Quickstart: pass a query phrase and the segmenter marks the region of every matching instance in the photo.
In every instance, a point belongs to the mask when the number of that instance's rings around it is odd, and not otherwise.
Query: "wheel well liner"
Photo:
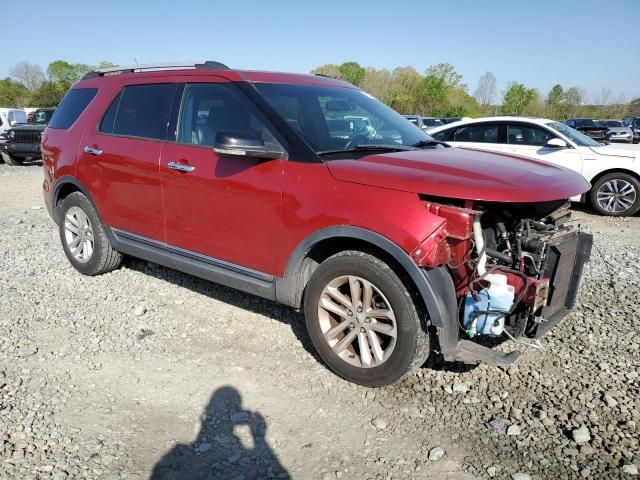
[[[402,269],[415,288],[423,302],[432,324],[437,327],[452,330],[457,343],[457,320],[456,316],[457,306],[454,287],[451,277],[444,267],[426,270],[418,267],[406,252],[393,242],[379,234],[363,228],[348,226],[338,226],[325,228],[315,232],[300,243],[291,255],[286,269],[284,278],[276,280],[276,301],[299,308],[301,305],[305,287],[307,282],[320,260],[340,251],[351,249],[366,249],[382,255],[383,259]],[[314,259],[314,254],[320,256]]]

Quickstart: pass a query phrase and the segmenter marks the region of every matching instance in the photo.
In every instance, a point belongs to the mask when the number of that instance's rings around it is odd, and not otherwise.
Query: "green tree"
[[[4,80],[0,80],[0,105],[4,107],[14,108],[27,106],[29,102],[29,92],[25,86],[19,82],[9,78],[5,78]]]
[[[413,114],[417,113],[417,91],[423,77],[412,67],[397,67],[391,73],[391,83],[389,87],[389,95],[386,103],[397,111],[403,114]]]
[[[328,77],[340,78],[340,72],[338,69],[338,65],[331,63],[325,65],[321,65],[311,70],[311,75],[324,75]]]
[[[383,102],[388,104],[390,101],[391,93],[392,73],[387,69],[366,68],[364,80],[361,86],[362,89],[371,95]]]
[[[102,61],[94,68],[98,69],[109,68],[117,67],[118,65],[108,61]]]
[[[60,103],[65,92],[61,91],[55,83],[49,81],[45,81],[40,86],[31,96],[30,105],[38,107],[55,107]]]
[[[47,69],[47,73],[49,80],[65,90],[66,91],[72,85],[83,77],[87,73],[94,69],[92,66],[84,64],[72,64],[63,60],[57,60],[50,63]]]
[[[451,87],[460,88],[466,91],[467,85],[461,83],[462,75],[456,72],[454,66],[448,63],[440,63],[427,67],[426,72],[427,76],[433,76],[442,79],[447,87]]]
[[[514,81],[509,83],[506,92],[504,93],[503,108],[503,113],[507,115],[521,115],[529,104],[534,98],[534,90],[526,88],[525,85]]]
[[[417,108],[417,112],[421,114],[432,115],[437,115],[447,107],[447,96],[448,90],[444,78],[433,75],[428,75],[421,80],[416,92]]]
[[[460,117],[469,116],[473,117],[482,116],[486,110],[486,106],[481,106],[476,99],[461,88],[449,88],[447,92],[447,104],[443,112],[437,114],[446,117]]]
[[[627,104],[625,110],[625,114],[628,116],[640,116],[640,97],[632,100]]]
[[[364,80],[365,76],[365,70],[358,62],[353,61],[343,63],[338,67],[339,77],[355,86],[361,86]]]

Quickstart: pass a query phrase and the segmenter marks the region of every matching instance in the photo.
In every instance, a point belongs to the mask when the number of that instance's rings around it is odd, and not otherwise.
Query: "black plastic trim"
[[[220,284],[265,298],[275,300],[275,284],[271,275],[228,262],[203,255],[173,246],[128,232],[106,227],[106,231],[113,248],[121,252],[205,279]]]
[[[349,226],[336,226],[319,230],[306,238],[299,244],[291,255],[287,266],[284,279],[276,278],[276,300],[281,303],[296,307],[301,305],[304,285],[300,285],[299,278],[300,269],[304,259],[312,248],[321,241],[332,238],[341,237],[348,239],[359,239],[374,245],[393,257],[409,276],[417,288],[427,309],[431,323],[438,328],[445,330],[446,342],[447,347],[457,342],[457,318],[455,314],[457,306],[452,278],[444,268],[425,270],[418,267],[409,256],[396,244],[379,234],[362,228]]]

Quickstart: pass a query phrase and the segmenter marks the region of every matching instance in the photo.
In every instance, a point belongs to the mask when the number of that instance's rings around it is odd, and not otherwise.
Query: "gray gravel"
[[[145,262],[129,259],[121,269],[101,277],[84,278],[70,267],[60,248],[56,228],[41,205],[41,167],[16,168],[0,164],[0,467],[0,478],[149,478],[179,478],[176,468],[186,468],[194,479],[206,472],[210,478],[442,479],[501,478],[635,478],[640,461],[639,433],[640,423],[640,266],[638,262],[640,218],[607,219],[578,208],[573,215],[591,232],[610,269],[596,252],[585,273],[577,310],[543,340],[544,351],[527,351],[515,365],[503,368],[432,364],[397,386],[374,391],[349,384],[330,373],[313,354],[299,315],[287,308]],[[429,460],[434,450],[447,453],[437,461]]]

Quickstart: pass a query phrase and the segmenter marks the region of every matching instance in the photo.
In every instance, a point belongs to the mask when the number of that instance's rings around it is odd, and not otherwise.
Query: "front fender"
[[[392,241],[377,233],[362,228],[350,226],[335,226],[318,230],[303,240],[294,250],[288,261],[284,278],[276,279],[276,300],[284,304],[296,307],[300,307],[305,284],[301,280],[305,272],[302,272],[304,260],[312,248],[324,240],[337,238],[356,239],[371,244],[384,251],[393,258],[404,270],[416,287],[428,312],[431,323],[439,329],[451,330],[453,325],[453,333],[457,342],[457,323],[456,314],[457,306],[453,281],[445,267],[430,269],[419,268],[405,251]]]

